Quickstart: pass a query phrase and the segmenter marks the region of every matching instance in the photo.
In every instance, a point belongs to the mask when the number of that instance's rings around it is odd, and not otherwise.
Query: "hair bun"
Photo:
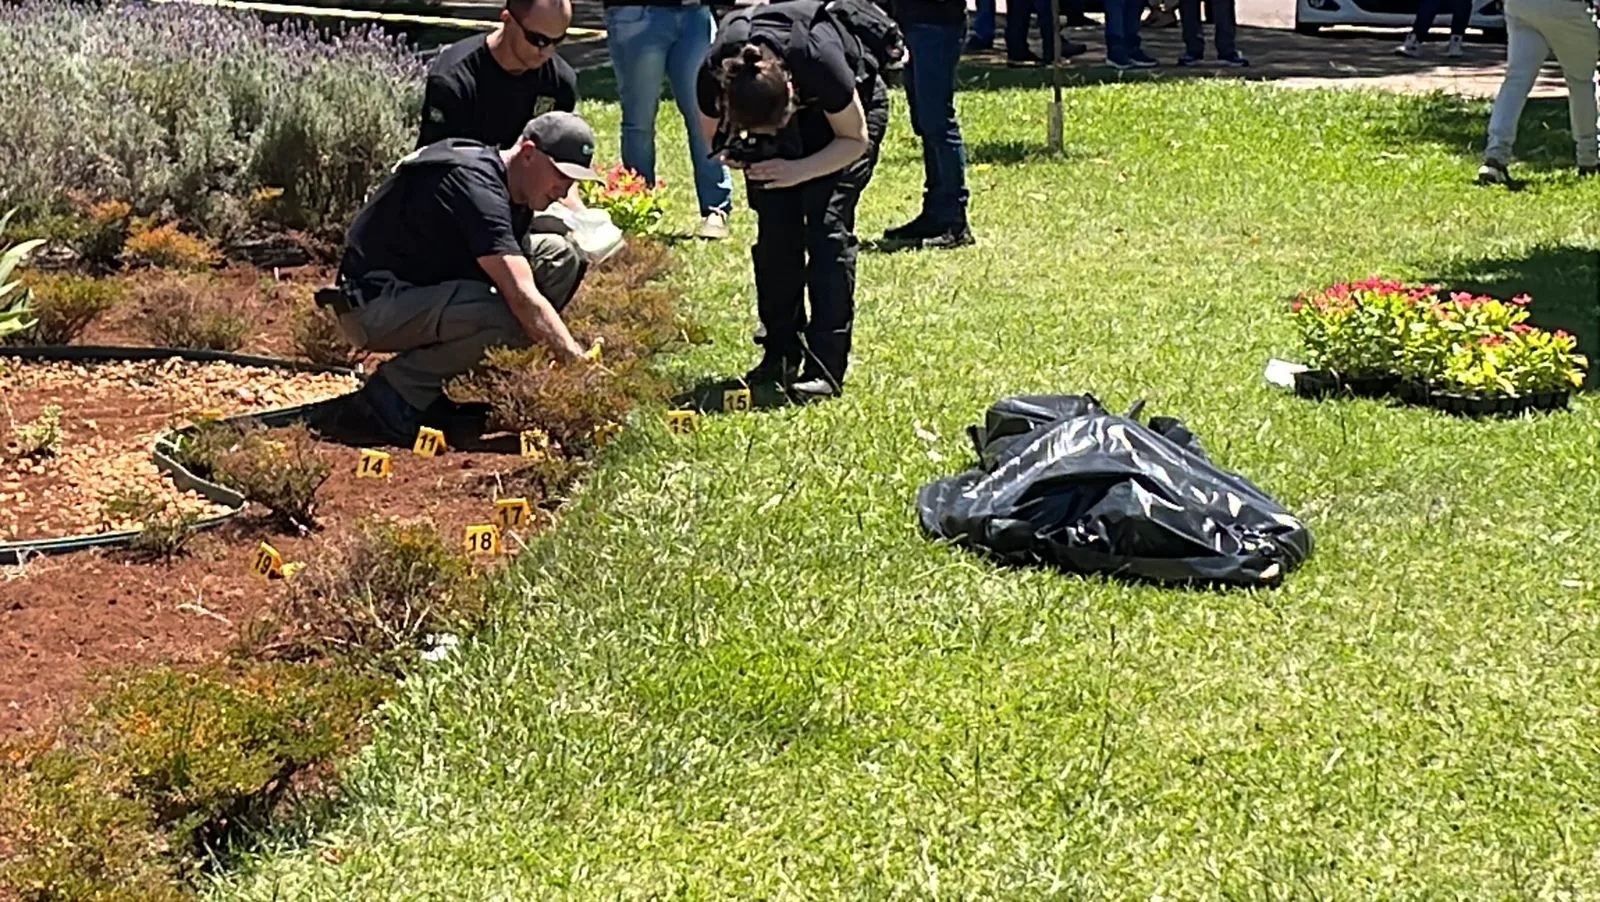
[[[763,56],[761,46],[752,43],[744,45],[740,57],[740,61],[745,65],[749,67],[756,67],[762,60]]]

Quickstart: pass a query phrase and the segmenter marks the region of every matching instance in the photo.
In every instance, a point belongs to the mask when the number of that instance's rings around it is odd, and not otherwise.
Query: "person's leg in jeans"
[[[977,0],[975,16],[972,21],[972,27],[966,46],[967,52],[977,52],[986,51],[992,48],[996,31],[997,15],[997,0]]]
[[[615,73],[622,114],[621,145],[623,165],[639,173],[649,184],[655,184],[655,124],[667,63],[669,49],[676,40],[677,23],[671,14],[677,11],[670,7],[616,6],[605,9],[608,52]]]
[[[1522,18],[1520,0],[1508,0],[1505,16],[1508,36],[1506,72],[1493,104],[1488,126],[1488,140],[1485,152],[1485,164],[1479,175],[1481,181],[1504,181],[1504,166],[1510,161],[1522,111],[1550,49],[1543,35],[1529,21]],[[1501,171],[1497,173],[1488,171],[1498,167]]]
[[[1237,25],[1235,0],[1207,0],[1214,19],[1214,42],[1218,60],[1242,65],[1246,61],[1237,49]]]
[[[1204,40],[1202,26],[1201,0],[1179,0],[1179,14],[1182,37],[1185,49],[1179,61],[1180,65],[1196,63],[1204,58]],[[1218,32],[1220,55],[1220,26]]]
[[[1568,91],[1570,125],[1576,146],[1577,165],[1586,173],[1591,173],[1597,165],[1597,114],[1594,82],[1597,58],[1600,54],[1600,30],[1596,29],[1584,4],[1570,0],[1535,0],[1531,5],[1536,12],[1533,22],[1543,35],[1561,67]]]
[[[1105,0],[1105,35],[1108,62],[1123,68],[1149,59],[1143,52],[1139,33],[1144,6],[1142,0]]]
[[[724,220],[732,205],[732,175],[726,167],[710,158],[710,146],[701,129],[696,90],[698,71],[714,36],[715,20],[710,9],[704,6],[692,6],[673,10],[681,21],[677,39],[667,54],[667,71],[674,97],[684,121],[694,170],[695,186],[702,217],[710,217],[714,210],[720,212]],[[702,231],[716,231],[708,221]]]
[[[751,382],[786,379],[785,370],[798,364],[801,354],[800,334],[804,327],[805,257],[805,226],[800,187],[774,190],[764,189],[747,181],[747,199],[757,218],[757,238],[752,250],[758,316],[762,326],[764,353],[761,361],[750,375]]]
[[[1125,37],[1127,26],[1125,20],[1128,14],[1129,5],[1123,0],[1106,0],[1104,7],[1105,39],[1108,61],[1114,65],[1126,65],[1130,62]],[[1134,9],[1134,17],[1139,16],[1141,8]]]
[[[916,69],[907,75],[916,98],[911,110],[915,130],[924,143],[925,189],[921,219],[925,226],[919,234],[903,236],[933,243],[954,236],[970,243],[966,212],[968,193],[965,181],[966,153],[955,110],[955,96],[959,47],[959,29],[949,26],[918,24],[907,27],[905,37]]]
[[[1148,55],[1143,52],[1141,34],[1142,12],[1143,4],[1137,0],[1124,0],[1124,31],[1122,41],[1128,56],[1136,63],[1149,59]]]
[[[1452,0],[1452,10],[1450,30],[1451,36],[1455,38],[1463,38],[1470,24],[1472,8],[1472,0]]]

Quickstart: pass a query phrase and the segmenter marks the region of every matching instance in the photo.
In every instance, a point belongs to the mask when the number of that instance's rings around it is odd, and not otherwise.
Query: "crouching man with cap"
[[[591,168],[596,139],[589,125],[572,113],[550,112],[531,120],[511,147],[504,150],[461,139],[446,139],[421,148],[402,160],[350,227],[336,287],[319,292],[318,301],[335,310],[343,334],[361,350],[397,354],[378,367],[363,389],[319,406],[308,415],[308,425],[326,439],[353,444],[411,445],[420,427],[451,419],[455,407],[443,394],[443,384],[476,365],[490,346],[524,347],[542,342],[560,362],[573,361],[585,355],[559,316],[579,285],[586,266],[570,239],[562,232],[528,232],[535,213],[566,196],[575,182],[599,178]]]

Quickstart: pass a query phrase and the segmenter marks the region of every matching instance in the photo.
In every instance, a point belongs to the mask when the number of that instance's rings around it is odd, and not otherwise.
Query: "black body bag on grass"
[[[977,469],[922,486],[916,498],[923,531],[1013,565],[1047,564],[1081,574],[1095,573],[1169,583],[1272,585],[1311,556],[1314,541],[1307,527],[1252,483],[1211,463],[1192,433],[1177,420],[1160,416],[1138,423],[1142,401],[1126,417],[1109,414],[1093,396],[1046,395],[1004,398],[989,409],[984,426],[968,428],[979,460]]]

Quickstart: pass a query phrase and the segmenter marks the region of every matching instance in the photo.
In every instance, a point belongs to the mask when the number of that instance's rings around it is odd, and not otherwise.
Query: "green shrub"
[[[6,128],[0,131],[0,170],[6,173],[6,194],[30,218],[63,211],[69,189],[93,199],[124,198],[138,213],[180,218],[218,239],[237,226],[240,203],[262,188],[283,188],[284,194],[273,210],[282,225],[326,232],[342,229],[365,195],[414,142],[422,69],[400,41],[375,28],[351,30],[328,42],[311,25],[268,25],[251,15],[186,4],[84,4],[45,0],[0,4],[0,95],[7,98]]]
[[[292,335],[296,352],[306,360],[320,365],[351,368],[364,359],[366,353],[352,346],[341,330],[336,316],[327,309],[318,306],[307,297],[295,301],[292,323]]]
[[[156,816],[149,806],[129,796],[128,774],[117,763],[79,750],[58,747],[36,754],[17,753],[0,778],[0,845],[11,846],[12,855],[0,862],[0,897],[7,891],[23,902],[93,902],[176,902],[192,898],[178,880],[167,842],[156,825]]]
[[[36,325],[33,316],[30,291],[12,280],[12,275],[23,263],[31,252],[44,242],[40,239],[33,239],[5,248],[0,254],[0,339],[24,333]],[[15,210],[0,217],[0,234],[4,233]]]
[[[77,243],[80,256],[84,263],[94,268],[108,270],[119,267],[121,255],[135,226],[132,206],[124,201],[110,200],[84,205],[82,225]]]
[[[11,423],[11,448],[17,458],[52,456],[58,451],[62,438],[62,433],[60,421],[62,410],[59,406],[51,405],[42,409],[35,419],[21,424]]]
[[[445,543],[430,523],[370,520],[359,523],[352,537],[325,547],[290,584],[290,596],[273,614],[269,635],[256,636],[256,648],[294,657],[336,655],[376,669],[399,671],[432,634],[470,632],[485,616],[485,605],[469,564],[461,551]]]
[[[142,321],[145,333],[150,340],[163,347],[226,351],[233,351],[241,347],[251,327],[246,320],[224,308],[214,297],[216,282],[205,276],[175,276],[162,279],[146,290],[146,314]]]
[[[117,682],[97,703],[94,718],[113,735],[107,756],[127,774],[132,795],[151,807],[175,849],[205,854],[216,852],[237,829],[265,822],[302,772],[328,761],[351,741],[368,709],[388,691],[381,681],[313,666],[270,664],[249,666],[235,673],[218,668],[195,673],[160,667]]]
[[[102,500],[102,509],[108,516],[121,520],[135,520],[139,525],[139,531],[129,546],[133,556],[144,560],[169,561],[183,553],[194,532],[200,518],[196,514],[182,511],[148,491],[138,488],[121,490]]]
[[[32,295],[33,314],[37,321],[34,327],[22,336],[26,342],[44,345],[66,345],[77,339],[98,317],[117,303],[125,294],[124,286],[115,281],[70,274],[29,277],[27,283]]]
[[[647,369],[648,357],[677,343],[700,340],[699,330],[676,311],[673,294],[655,282],[672,262],[662,245],[641,241],[590,273],[580,294],[567,309],[567,323],[575,336],[586,342],[603,341],[603,369],[584,364],[556,365],[542,345],[524,349],[491,349],[476,369],[448,386],[451,397],[488,403],[491,427],[513,431],[542,428],[568,457],[582,456],[593,449],[595,429],[609,423],[620,423],[638,402],[664,398],[672,387]]]
[[[283,528],[298,532],[314,528],[318,492],[331,473],[331,466],[314,450],[314,443],[307,429],[302,425],[270,433],[257,429],[244,430],[238,442],[216,460],[213,472],[218,482],[239,492],[249,501],[266,507]]]

